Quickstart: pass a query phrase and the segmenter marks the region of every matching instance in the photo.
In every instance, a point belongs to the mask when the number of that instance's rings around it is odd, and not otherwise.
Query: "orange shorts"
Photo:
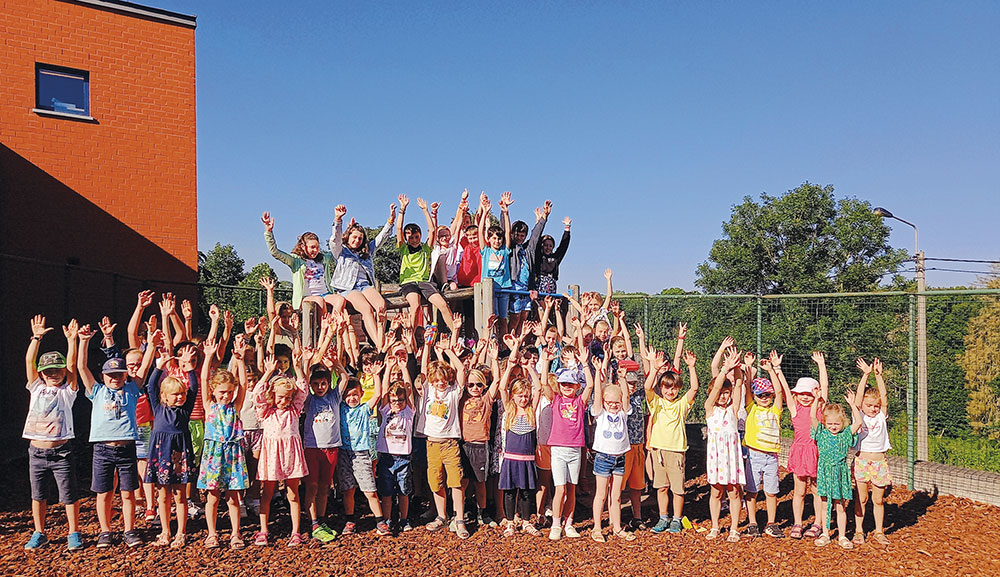
[[[633,444],[625,455],[625,468],[624,483],[627,489],[634,490],[643,490],[645,487],[645,452],[641,444]]]
[[[535,464],[536,468],[543,470],[551,470],[551,450],[550,446],[538,444],[536,448],[536,457]]]

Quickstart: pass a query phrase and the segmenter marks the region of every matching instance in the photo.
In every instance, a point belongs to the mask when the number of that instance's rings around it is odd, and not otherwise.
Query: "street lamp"
[[[918,239],[918,231],[916,225],[893,215],[888,209],[878,207],[873,210],[874,215],[884,218],[892,218],[910,226],[914,229],[914,239],[915,245],[914,254],[917,285],[917,386],[918,389],[917,460],[927,461],[929,457],[928,436],[928,419],[927,364],[926,311],[926,299],[925,295],[926,287],[924,253],[919,250]]]

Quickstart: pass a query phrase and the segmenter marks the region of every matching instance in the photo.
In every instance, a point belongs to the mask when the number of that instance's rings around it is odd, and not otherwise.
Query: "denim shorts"
[[[36,501],[47,501],[46,495],[52,492],[51,480],[54,479],[58,494],[59,502],[65,504],[72,504],[76,502],[77,496],[77,487],[76,460],[70,441],[60,446],[48,449],[29,446],[28,450],[29,462],[29,474],[31,490],[31,498]]]
[[[379,497],[408,496],[413,493],[410,455],[396,455],[379,452],[376,468],[376,478]]]
[[[531,300],[529,295],[510,295],[510,301],[509,308],[511,313],[517,314],[531,310]]]
[[[376,493],[376,486],[371,459],[368,450],[356,451],[341,449],[338,455],[336,469],[336,476],[339,489],[345,491],[356,488],[365,493]]]
[[[612,475],[624,476],[625,470],[625,455],[611,455],[604,453],[594,451],[594,459],[593,472],[595,476],[604,477],[608,477]]]
[[[140,480],[138,474],[135,442],[117,446],[96,442],[93,447],[93,469],[91,490],[96,493],[106,493],[114,491],[114,478],[116,470],[119,478],[120,491],[124,492],[138,490]]]
[[[148,424],[146,425],[138,425],[139,438],[136,442],[136,455],[138,459],[144,459],[148,458],[149,440],[151,436],[152,424]]]
[[[777,495],[779,491],[778,464],[778,457],[776,453],[769,453],[756,450],[748,447],[748,456],[746,462],[746,478],[745,493],[754,494],[763,489],[766,494]]]
[[[510,294],[494,289],[493,297],[494,313],[501,319],[507,319],[508,317],[509,304],[510,300]]]

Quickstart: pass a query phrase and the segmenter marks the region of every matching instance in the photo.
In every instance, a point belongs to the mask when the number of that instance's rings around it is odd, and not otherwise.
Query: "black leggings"
[[[517,502],[517,509],[520,514],[522,520],[529,520],[535,507],[535,489],[510,489],[503,491],[503,506],[505,519],[513,521],[515,514],[515,502]]]

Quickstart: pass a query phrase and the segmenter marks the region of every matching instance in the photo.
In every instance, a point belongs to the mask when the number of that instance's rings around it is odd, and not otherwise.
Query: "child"
[[[619,385],[626,392],[631,410],[627,418],[627,425],[630,447],[625,456],[624,484],[628,491],[632,512],[632,518],[629,528],[634,531],[639,529],[642,521],[641,506],[642,491],[646,488],[645,472],[646,466],[645,442],[646,404],[644,390],[640,383],[640,364],[631,360],[625,360],[618,364]]]
[[[37,314],[30,323],[32,333],[25,359],[27,384],[30,400],[22,437],[31,441],[28,450],[34,532],[25,546],[26,550],[38,549],[48,544],[45,529],[47,509],[47,481],[50,474],[56,484],[60,503],[65,504],[68,526],[67,549],[73,551],[83,548],[82,536],[79,531],[79,506],[76,499],[77,495],[75,457],[70,440],[75,439],[72,407],[77,395],[78,387],[75,373],[78,329],[75,319],[62,328],[68,343],[67,357],[54,351],[37,356],[41,340],[53,328],[45,326],[45,317]]]
[[[534,281],[533,286],[541,293],[557,293],[557,283],[559,271],[559,266],[567,251],[570,239],[571,218],[567,216],[561,221],[565,228],[557,249],[554,239],[551,235],[543,235],[538,245],[535,260]]]
[[[515,509],[518,502],[522,531],[534,537],[540,533],[534,524],[530,523],[531,510],[535,500],[534,494],[537,486],[535,475],[536,435],[536,408],[539,397],[537,389],[538,375],[532,371],[531,375],[537,386],[533,386],[526,379],[520,378],[515,380],[508,390],[507,384],[516,365],[515,359],[509,361],[499,384],[500,395],[505,407],[503,416],[502,429],[504,451],[500,471],[499,488],[503,493],[504,525],[503,536],[512,537],[516,529]]]
[[[252,515],[258,515],[260,502],[260,482],[257,477],[258,460],[260,452],[260,448],[263,431],[253,403],[245,400],[240,412],[240,418],[243,429],[243,439],[244,455],[247,468],[249,485],[243,500],[245,510]],[[244,364],[246,373],[246,383],[257,383],[262,375],[255,365]]]
[[[817,443],[819,453],[817,486],[820,497],[826,510],[824,533],[815,541],[816,546],[825,546],[831,543],[830,528],[832,509],[836,509],[837,516],[838,544],[845,549],[853,549],[854,545],[846,536],[846,502],[852,498],[851,476],[847,461],[848,452],[857,441],[857,432],[862,425],[861,413],[854,403],[854,397],[845,394],[845,399],[851,407],[854,419],[848,429],[845,412],[840,404],[828,403],[823,407],[823,423],[817,417],[818,403],[813,403],[810,408],[812,427],[811,436]],[[861,378],[866,379],[866,374]]]
[[[528,224],[520,220],[513,223],[510,228],[510,275],[514,291],[529,291],[535,289],[532,283],[536,255],[539,241],[552,208],[551,201],[546,200],[542,207],[535,209],[536,222],[528,236]],[[524,294],[516,294],[510,298],[510,312],[511,316],[509,324],[511,332],[517,332],[531,310],[531,296]]]
[[[344,297],[331,292],[330,283],[336,260],[332,254],[321,250],[318,236],[312,232],[306,232],[300,235],[290,255],[278,249],[273,235],[274,221],[269,212],[264,212],[261,219],[265,227],[265,241],[271,256],[291,267],[293,282],[292,306],[296,309],[300,308],[303,301],[315,303],[323,312],[328,305],[335,311],[343,309],[345,302]]]
[[[455,533],[461,539],[467,539],[469,535],[464,518],[464,498],[459,441],[462,437],[459,405],[466,378],[465,368],[451,350],[447,348],[446,353],[452,361],[451,365],[440,360],[428,362],[426,370],[426,382],[415,386],[420,396],[419,411],[423,425],[423,431],[427,438],[428,483],[433,494],[435,509],[438,516],[425,527],[430,531],[437,531],[446,524],[447,488],[451,489],[455,514]]]
[[[725,357],[724,369],[715,379],[705,403],[706,419],[708,434],[706,449],[707,455],[707,471],[708,481],[711,486],[710,507],[712,528],[706,536],[708,540],[716,539],[720,533],[719,520],[721,512],[723,492],[728,495],[731,521],[728,542],[738,542],[740,538],[738,528],[740,512],[739,501],[740,486],[744,484],[746,477],[735,408],[732,401],[733,385],[727,378],[728,372],[739,364],[739,355],[733,352]]]
[[[493,301],[494,314],[498,316],[497,327],[497,334],[499,338],[507,333],[510,295],[508,291],[513,288],[510,261],[510,233],[509,206],[513,201],[509,192],[504,192],[498,203],[501,210],[501,226],[491,226],[487,229],[490,212],[490,201],[484,197],[484,210],[480,213],[478,227],[479,242],[482,261],[482,280],[490,279],[494,282]]]
[[[244,401],[246,377],[242,362],[242,350],[234,350],[239,378],[228,370],[220,369],[212,371],[219,345],[213,340],[208,340],[203,345],[206,359],[202,367],[202,401],[206,407],[205,434],[202,462],[197,487],[208,491],[205,513],[208,533],[203,546],[209,549],[219,548],[219,542],[216,529],[218,508],[221,492],[225,490],[231,527],[230,548],[236,550],[243,549],[244,543],[240,536],[240,492],[248,487],[248,476],[242,443],[243,433],[239,416]]]
[[[279,481],[285,481],[292,525],[288,547],[299,546],[303,540],[300,530],[301,506],[298,493],[299,482],[308,472],[299,431],[299,420],[307,394],[305,377],[296,381],[287,376],[279,375],[271,379],[277,367],[276,359],[269,356],[265,361],[265,370],[254,390],[254,404],[263,430],[258,467],[258,477],[262,482],[262,493],[259,511],[260,531],[255,534],[254,544],[260,546],[268,545],[268,520],[272,497]]]
[[[888,409],[888,396],[883,374],[882,360],[875,358],[870,366],[859,358],[858,365],[864,372],[855,395],[854,406],[860,406],[862,420],[853,468],[857,492],[855,503],[855,544],[864,544],[863,522],[870,489],[873,506],[873,513],[875,528],[872,538],[882,546],[890,543],[884,533],[884,510],[883,499],[886,489],[891,484],[890,469],[885,455],[891,448],[888,435],[887,415]],[[866,390],[868,375],[874,371],[878,390]]]
[[[476,218],[470,220],[471,224],[466,225],[463,231],[464,235],[460,243],[462,249],[456,276],[459,287],[470,287],[481,282],[481,272],[482,256],[480,251],[481,247],[479,240],[478,214],[484,209],[482,202],[487,198],[484,191],[481,196]],[[463,214],[463,222],[468,218],[468,198],[464,195],[459,207]]]
[[[370,339],[374,342],[381,343],[384,327],[380,327],[376,317],[385,313],[386,307],[385,301],[376,287],[377,281],[374,269],[373,258],[376,251],[389,237],[396,217],[396,205],[391,203],[389,216],[386,223],[374,239],[366,243],[366,230],[352,218],[344,235],[342,220],[348,209],[343,205],[336,205],[332,236],[329,242],[330,251],[337,263],[330,280],[330,286],[344,297],[362,317],[364,325]]]
[[[472,369],[468,374],[465,393],[460,400],[461,426],[463,442],[461,447],[463,467],[465,474],[463,481],[463,491],[472,483],[478,509],[477,516],[477,525],[483,527],[494,523],[488,514],[484,514],[486,507],[486,482],[489,452],[488,443],[490,435],[492,411],[499,381],[494,381],[491,387],[483,370]]]
[[[128,379],[124,358],[111,358],[105,362],[102,369],[102,382],[97,383],[87,364],[89,343],[94,334],[88,324],[79,329],[79,345],[78,369],[87,397],[92,403],[90,442],[94,443],[92,489],[97,495],[97,511],[101,530],[97,543],[98,549],[112,546],[111,519],[111,510],[114,493],[116,472],[121,493],[124,529],[123,542],[131,548],[142,544],[142,537],[134,530],[135,510],[135,492],[139,487],[136,442],[138,435],[136,419],[136,407],[140,392],[136,383]]]
[[[378,497],[371,454],[372,444],[372,413],[381,398],[382,372],[384,364],[378,360],[371,368],[375,383],[374,393],[366,402],[362,402],[362,387],[360,382],[354,379],[344,380],[343,390],[343,402],[340,406],[340,426],[343,444],[337,465],[338,486],[343,495],[344,503],[344,513],[347,519],[342,534],[346,536],[354,534],[356,530],[355,493],[357,488],[362,491],[376,520],[376,533],[381,536],[391,535],[391,531],[383,516],[380,502]]]
[[[583,370],[586,384],[581,393],[576,378],[572,371],[566,370],[558,376],[558,393],[554,392],[549,384],[547,367],[550,358],[542,356],[541,393],[552,403],[552,422],[549,438],[551,471],[554,488],[552,525],[549,536],[549,540],[559,540],[564,532],[567,537],[575,538],[581,536],[573,526],[573,515],[575,506],[576,486],[579,482],[585,431],[585,409],[594,387],[593,377],[589,370]],[[585,365],[589,359],[589,352],[582,352],[578,358],[580,365]]]
[[[769,358],[762,360],[761,365],[765,367],[772,379],[755,378],[745,390],[745,406],[747,410],[745,425],[744,444],[747,448],[745,498],[748,515],[748,535],[752,537],[760,536],[756,521],[756,506],[758,493],[762,488],[765,494],[767,516],[766,535],[776,538],[784,538],[784,533],[776,522],[777,495],[779,490],[778,457],[780,450],[780,423],[783,399],[784,377],[780,367],[781,357],[773,350]],[[747,365],[752,365],[753,353],[746,353]],[[779,383],[778,388],[772,384],[772,380]]]
[[[151,347],[163,349],[149,381],[149,398],[154,414],[154,423],[151,435],[146,481],[155,483],[158,494],[158,503],[161,531],[153,545],[180,548],[186,545],[186,526],[188,515],[188,504],[185,485],[196,480],[196,472],[189,423],[198,389],[198,379],[193,369],[187,373],[187,387],[178,377],[166,376],[168,364],[174,359],[164,341],[163,333],[156,330],[151,339]],[[188,345],[179,350],[179,366],[192,366],[196,355],[194,347]],[[173,496],[177,517],[177,534],[172,542],[170,536],[170,496]]]
[[[634,533],[624,531],[621,522],[621,504],[620,499],[625,471],[625,456],[631,447],[627,424],[628,415],[632,412],[632,406],[623,402],[623,391],[618,385],[612,384],[604,388],[603,383],[611,357],[611,351],[607,350],[603,365],[595,379],[595,401],[589,410],[596,421],[593,444],[594,458],[593,472],[596,478],[596,488],[593,504],[593,515],[594,525],[591,535],[595,541],[606,542],[601,530],[601,520],[610,482],[611,496],[609,507],[609,516],[614,535],[628,541],[636,539]]]
[[[660,373],[668,365],[663,353],[649,347],[647,355],[650,371],[644,384],[650,412],[650,427],[647,442],[650,449],[649,458],[652,463],[654,488],[657,492],[659,518],[652,531],[658,533],[664,532],[679,533],[683,530],[682,520],[684,499],[685,455],[688,447],[686,436],[685,419],[693,404],[699,385],[695,368],[696,356],[690,351],[684,351],[684,360],[688,367],[690,378],[690,388],[685,395],[680,394],[683,381],[680,373],[670,370]],[[672,520],[667,513],[671,493],[674,515]]]
[[[421,244],[421,228],[415,223],[403,224],[409,200],[406,195],[400,194],[398,198],[400,205],[399,217],[396,224],[397,230],[397,248],[401,259],[399,284],[400,289],[410,308],[409,317],[411,326],[417,326],[417,318],[421,304],[421,297],[438,309],[445,319],[453,318],[450,308],[436,286],[430,282],[431,266],[431,252],[436,240],[437,228],[436,216],[439,205],[435,202],[431,204],[429,209],[427,203],[420,197],[416,202],[423,212],[428,226],[429,236],[426,244]]]
[[[378,456],[376,476],[382,511],[387,520],[391,522],[394,496],[398,501],[398,526],[401,531],[411,531],[412,527],[408,519],[409,507],[409,498],[413,491],[411,467],[412,438],[415,412],[413,405],[412,388],[408,386],[409,374],[405,369],[401,371],[403,380],[391,383],[383,399],[383,404],[379,411],[381,419],[376,445]],[[391,360],[386,372],[390,373],[393,366]]]
[[[589,292],[581,294],[579,302],[567,295],[565,295],[571,305],[580,313],[583,324],[592,328],[595,328],[596,323],[601,320],[609,322],[608,310],[610,306],[613,289],[612,280],[613,272],[610,268],[603,271],[607,282],[606,295],[603,300],[598,292]]]
[[[795,401],[788,403],[794,434],[786,468],[794,476],[794,485],[792,505],[794,523],[789,535],[794,539],[808,538],[813,539],[819,537],[822,531],[824,510],[821,506],[816,486],[818,451],[816,443],[811,436],[811,419],[809,411],[812,404],[825,402],[829,385],[825,359],[823,352],[815,351],[810,356],[819,368],[819,381],[809,377],[800,377],[794,389],[789,389],[785,380],[781,380],[782,388],[786,396]],[[807,493],[811,493],[813,497],[813,506],[816,522],[804,528],[803,519],[805,498]]]
[[[305,480],[305,503],[311,519],[311,537],[327,544],[336,538],[337,532],[329,527],[326,517],[327,503],[342,444],[341,421],[341,393],[348,377],[340,365],[335,365],[338,370],[336,375],[321,365],[315,365],[309,378],[310,391],[305,404],[304,435],[304,453],[309,473]]]
[[[454,290],[458,288],[458,271],[463,252],[464,243],[460,242],[459,235],[463,223],[467,220],[468,190],[466,189],[463,194],[450,228],[444,225],[438,225],[436,243],[431,254],[431,280],[437,285],[449,290]]]

